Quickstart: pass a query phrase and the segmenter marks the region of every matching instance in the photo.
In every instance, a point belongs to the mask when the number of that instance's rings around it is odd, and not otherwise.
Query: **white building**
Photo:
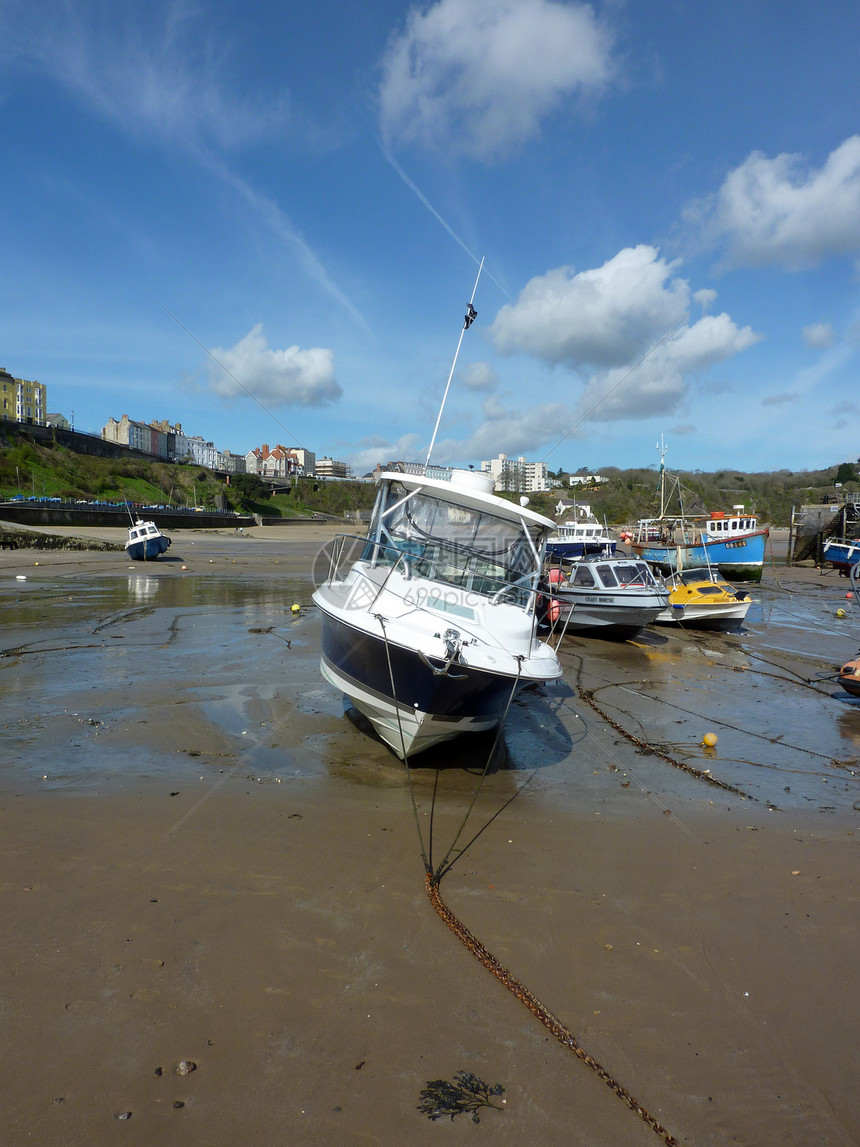
[[[571,475],[569,478],[569,485],[573,486],[580,485],[592,486],[606,483],[610,480],[604,476],[596,475]]]
[[[207,442],[200,436],[193,436],[185,439],[190,452],[190,459],[195,465],[214,470],[218,469],[219,452],[212,442]]]
[[[549,490],[548,469],[545,462],[529,462],[522,456],[514,460],[503,454],[494,459],[481,461],[481,470],[491,474],[495,481],[497,491],[508,492],[543,492]]]
[[[314,474],[319,477],[338,478],[344,479],[349,477],[349,466],[344,462],[335,460],[331,458],[325,457],[316,461]]]

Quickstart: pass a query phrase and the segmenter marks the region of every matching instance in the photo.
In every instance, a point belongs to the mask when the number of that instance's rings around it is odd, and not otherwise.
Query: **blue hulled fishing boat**
[[[758,525],[756,514],[746,512],[744,505],[735,505],[730,512],[713,512],[708,515],[689,515],[684,512],[681,497],[680,479],[673,475],[669,476],[672,488],[668,494],[666,489],[667,475],[663,460],[667,448],[660,442],[660,512],[657,517],[640,520],[632,533],[623,537],[637,556],[655,564],[665,573],[674,573],[689,569],[716,569],[726,579],[757,582],[761,580],[769,529]],[[673,494],[677,496],[679,509],[673,513],[668,510]]]

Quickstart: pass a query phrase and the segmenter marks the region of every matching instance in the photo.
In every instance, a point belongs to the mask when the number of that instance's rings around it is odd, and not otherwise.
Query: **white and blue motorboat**
[[[171,539],[160,532],[154,522],[137,519],[128,530],[128,537],[126,545],[126,552],[131,559],[140,561],[153,560],[166,551],[171,543]]]
[[[571,509],[573,517],[566,521],[559,523],[547,542],[547,554],[552,559],[563,561],[570,561],[589,556],[600,556],[609,557],[614,555],[617,543],[588,507],[583,505],[574,505]]]
[[[552,520],[495,495],[493,477],[481,472],[454,470],[449,480],[384,471],[378,479],[379,488],[368,533],[355,554],[356,538],[340,537],[333,550],[329,575],[312,596],[322,615],[321,672],[370,721],[379,737],[404,761],[434,745],[464,733],[490,730],[499,724],[518,690],[531,684],[556,680],[563,674],[556,653],[536,636],[536,600],[547,538],[554,526]]]

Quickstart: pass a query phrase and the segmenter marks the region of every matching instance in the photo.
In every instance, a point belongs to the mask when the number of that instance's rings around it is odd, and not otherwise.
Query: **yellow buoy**
[[[705,746],[709,748],[715,747],[718,741],[717,733],[709,732],[703,736],[702,743]]]
[[[300,612],[300,606],[297,602],[291,605],[291,613],[296,614]]]
[[[845,609],[839,608],[836,612],[836,618],[843,618],[846,616]]]

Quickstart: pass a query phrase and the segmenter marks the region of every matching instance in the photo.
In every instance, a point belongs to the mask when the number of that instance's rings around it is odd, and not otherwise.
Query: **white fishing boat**
[[[136,519],[128,530],[127,542],[125,547],[129,557],[134,560],[151,560],[156,558],[166,551],[171,543],[171,539],[162,534],[154,522]]]
[[[515,694],[523,686],[557,679],[563,673],[555,652],[537,638],[536,600],[547,538],[554,526],[552,520],[494,494],[494,480],[489,474],[455,469],[448,480],[426,476],[442,412],[441,407],[422,474],[382,472],[369,530],[356,553],[354,538],[340,537],[333,549],[329,575],[312,596],[322,615],[321,672],[370,721],[379,737],[404,761],[430,747],[464,733],[492,729],[502,721]],[[476,315],[470,300],[460,341]]]
[[[634,636],[654,620],[668,606],[668,589],[646,562],[632,558],[612,558],[590,557],[576,561],[568,572],[558,567],[549,569],[548,585],[545,589],[546,613],[555,628],[563,633],[573,631],[599,631],[602,636],[628,638]]]
[[[547,553],[551,558],[563,560],[576,560],[582,557],[595,555],[614,556],[616,549],[616,540],[610,535],[606,526],[602,525],[587,505],[575,504],[570,508],[570,517],[565,521],[560,521],[547,543]]]

